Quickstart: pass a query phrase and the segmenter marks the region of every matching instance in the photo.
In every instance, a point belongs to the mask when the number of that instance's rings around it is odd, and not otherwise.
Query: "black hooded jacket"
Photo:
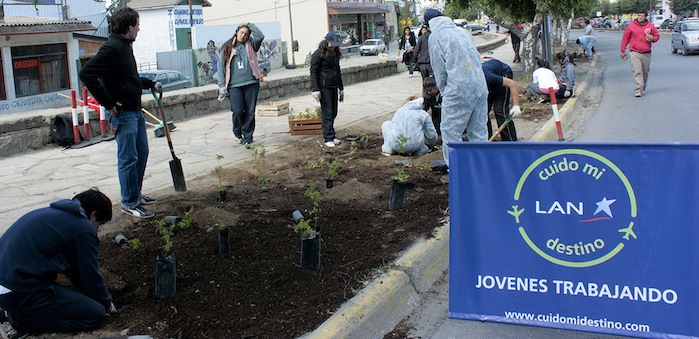
[[[98,102],[108,110],[114,107],[117,101],[123,105],[117,109],[120,111],[141,111],[141,101],[142,89],[153,88],[154,82],[148,79],[139,77],[132,47],[133,41],[120,34],[112,33],[107,41],[99,50],[82,68],[80,72],[80,78]]]

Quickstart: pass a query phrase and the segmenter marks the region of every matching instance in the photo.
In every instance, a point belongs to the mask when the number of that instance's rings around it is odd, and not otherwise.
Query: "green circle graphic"
[[[542,163],[554,157],[564,155],[580,155],[589,157],[599,161],[608,166],[617,176],[621,181],[627,192],[629,198],[631,218],[637,217],[637,204],[635,194],[628,179],[620,168],[608,159],[596,153],[587,150],[579,149],[562,149],[545,154],[536,160],[524,171],[519,180],[514,193],[514,200],[519,201],[522,189],[530,174]],[[523,226],[518,228],[520,234],[529,247],[536,253],[544,259],[557,265],[574,268],[591,267],[603,263],[612,258],[624,248],[624,244],[622,240],[608,253],[596,259],[580,262],[563,260],[554,257],[548,254],[535,244],[528,235]],[[628,227],[633,227],[634,223],[632,220]]]

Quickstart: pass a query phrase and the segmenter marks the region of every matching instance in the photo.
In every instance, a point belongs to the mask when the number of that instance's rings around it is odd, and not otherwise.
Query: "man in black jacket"
[[[52,203],[47,207],[32,211],[19,218],[0,238],[0,308],[6,311],[10,327],[4,324],[0,330],[10,337],[22,337],[22,333],[63,332],[74,332],[90,330],[98,327],[103,322],[105,315],[117,311],[98,267],[99,240],[97,233],[98,227],[112,218],[112,205],[110,199],[96,189],[91,189],[78,194],[71,200],[65,199]],[[75,289],[55,283],[58,274],[66,275]]]
[[[140,28],[139,14],[134,10],[127,7],[115,11],[111,19],[111,33],[109,39],[100,49],[83,67],[80,72],[80,78],[100,104],[108,110],[107,118],[114,128],[117,145],[118,171],[120,186],[122,211],[135,217],[152,218],[155,214],[141,205],[156,203],[157,200],[140,194],[149,151],[145,122],[141,109],[141,97],[142,89],[151,89],[155,91],[160,88],[160,84],[139,76],[137,69],[132,47]]]
[[[428,25],[423,25],[421,28],[421,33],[418,39],[417,44],[414,50],[413,57],[413,64],[417,65],[421,74],[423,82],[426,77],[433,77],[432,71],[428,49],[428,42],[430,31]]]

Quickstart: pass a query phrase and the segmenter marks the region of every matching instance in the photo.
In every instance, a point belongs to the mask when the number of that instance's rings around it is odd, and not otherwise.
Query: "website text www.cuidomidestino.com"
[[[625,323],[604,319],[592,319],[585,316],[568,317],[550,313],[548,314],[536,314],[504,311],[505,317],[508,318],[551,323],[575,325],[579,325],[592,327],[613,329],[620,330],[625,330],[639,332],[650,332],[650,326],[645,324]]]

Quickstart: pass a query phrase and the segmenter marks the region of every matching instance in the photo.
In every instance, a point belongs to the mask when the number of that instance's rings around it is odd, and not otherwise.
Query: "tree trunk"
[[[535,62],[539,55],[535,55],[535,50],[536,36],[540,29],[541,24],[543,20],[543,14],[539,11],[537,11],[532,23],[524,23],[524,28],[521,35],[523,45],[522,56],[524,67],[524,74],[530,74],[536,67]]]

